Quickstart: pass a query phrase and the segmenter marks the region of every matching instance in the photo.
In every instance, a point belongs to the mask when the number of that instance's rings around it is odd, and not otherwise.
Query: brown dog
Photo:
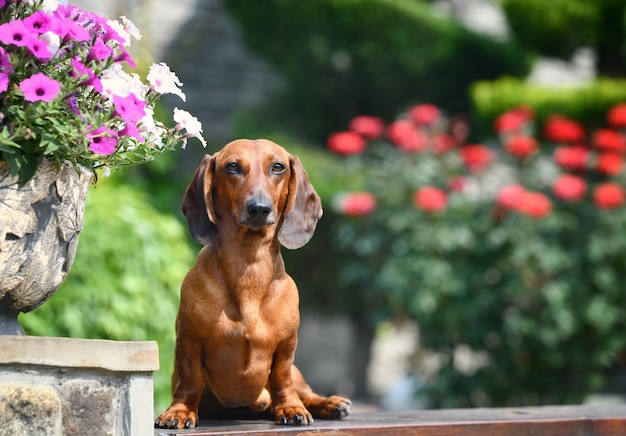
[[[205,156],[184,196],[183,209],[191,236],[204,245],[195,264],[183,281],[176,327],[177,333],[175,367],[172,379],[173,401],[169,408],[156,419],[155,426],[166,428],[195,427],[199,409],[205,417],[248,417],[252,411],[259,416],[271,414],[277,424],[307,425],[314,417],[338,420],[349,413],[350,400],[337,396],[323,397],[315,394],[293,364],[299,323],[299,297],[295,283],[286,272],[279,245],[295,250],[309,241],[322,214],[321,202],[298,158],[269,140],[235,140],[213,156]]]

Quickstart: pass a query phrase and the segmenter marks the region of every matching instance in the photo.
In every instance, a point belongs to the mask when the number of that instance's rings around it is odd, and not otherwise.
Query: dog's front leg
[[[274,405],[275,423],[285,425],[307,425],[313,422],[313,417],[305,407],[299,397],[294,386],[291,374],[291,368],[293,364],[297,340],[296,336],[279,344],[275,354],[270,375],[270,385],[272,397]]]
[[[155,420],[155,428],[192,428],[196,426],[198,418],[197,412],[200,399],[205,386],[205,381],[202,368],[201,343],[184,338],[178,337],[175,355],[175,367],[172,379],[173,401],[166,411]]]

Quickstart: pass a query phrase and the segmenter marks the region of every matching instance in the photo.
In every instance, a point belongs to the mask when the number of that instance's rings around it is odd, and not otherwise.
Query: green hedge
[[[600,9],[597,2],[585,0],[501,0],[500,2],[506,15],[508,23],[512,31],[522,44],[537,50],[546,55],[568,59],[578,47],[587,45],[597,39],[596,30],[600,22]]]
[[[270,108],[265,108],[257,114],[266,122],[289,128],[292,133],[304,134],[317,140],[323,140],[329,132],[344,128],[349,118],[363,114],[374,114],[390,120],[400,108],[414,102],[425,101],[435,103],[452,112],[464,112],[469,108],[468,88],[475,80],[493,80],[501,75],[524,76],[529,72],[531,58],[523,49],[510,43],[497,42],[468,31],[454,21],[435,12],[428,4],[417,1],[377,0],[320,0],[312,1],[258,0],[253,2],[242,0],[225,0],[228,10],[240,26],[249,47],[279,71],[286,78],[286,86]]]
[[[621,80],[601,78],[584,87],[566,88],[556,88],[530,84],[514,78],[505,78],[495,81],[484,81],[475,83],[471,88],[471,94],[475,119],[480,132],[485,136],[493,133],[493,122],[497,116],[514,107],[523,104],[532,107],[540,125],[548,115],[558,113],[572,118],[590,127],[605,125],[605,116],[607,109],[617,103],[626,101],[626,79]]]
[[[185,227],[173,217],[155,210],[142,193],[132,186],[118,185],[111,179],[100,179],[96,189],[90,189],[86,204],[84,230],[81,234],[75,262],[67,279],[55,296],[38,309],[20,316],[20,322],[28,333],[34,335],[116,340],[157,341],[159,346],[160,370],[154,374],[155,390],[155,409],[161,411],[171,402],[170,381],[173,365],[173,355],[175,339],[175,319],[178,306],[180,283],[194,261],[194,254],[188,243],[189,239]]]

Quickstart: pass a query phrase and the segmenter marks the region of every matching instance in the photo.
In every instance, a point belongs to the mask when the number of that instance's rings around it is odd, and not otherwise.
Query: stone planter
[[[0,162],[0,334],[25,334],[17,320],[18,313],[31,311],[49,299],[61,285],[68,274],[74,260],[79,234],[82,230],[85,200],[93,174],[82,167],[79,173],[68,161],[58,168],[53,162],[42,160],[34,177],[20,188],[17,179],[11,176],[9,166],[4,162]]]

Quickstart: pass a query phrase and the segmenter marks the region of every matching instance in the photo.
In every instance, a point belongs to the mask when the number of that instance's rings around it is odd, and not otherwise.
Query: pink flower
[[[363,153],[366,148],[366,142],[359,134],[348,131],[338,132],[330,134],[327,140],[327,145],[330,151],[342,155],[350,155]]]
[[[25,100],[30,102],[41,101],[49,102],[55,99],[61,91],[61,83],[49,77],[42,73],[36,73],[29,78],[25,79],[20,83],[19,88],[23,92]]]
[[[444,210],[447,206],[447,195],[443,190],[430,186],[425,186],[420,188],[414,193],[413,202],[417,208],[427,212],[436,212]]]
[[[126,122],[125,127],[121,130],[119,132],[119,136],[127,136],[132,137],[140,141],[143,141],[144,139],[140,132],[135,123],[131,122]]]
[[[29,16],[24,18],[23,22],[25,26],[30,32],[38,34],[42,34],[48,31],[53,30],[55,23],[55,19],[51,16],[42,12],[43,11],[38,10]]]
[[[33,55],[39,59],[47,60],[51,58],[51,54],[46,43],[45,42],[35,38],[30,38],[27,42],[27,46]]]
[[[571,202],[581,200],[584,196],[587,190],[587,184],[585,180],[580,177],[566,174],[558,178],[553,185],[553,191],[556,197]]]
[[[30,40],[36,39],[27,28],[22,20],[14,20],[0,25],[0,41],[6,45],[27,46]]]
[[[341,198],[339,205],[340,212],[345,215],[350,216],[362,216],[370,214],[376,209],[377,203],[376,199],[370,192],[355,192],[346,195]]]
[[[363,115],[352,118],[349,123],[350,130],[368,139],[379,139],[382,135],[385,129],[384,122],[379,117]]]
[[[409,115],[415,124],[429,126],[434,124],[441,118],[441,114],[439,110],[435,105],[429,104],[420,104],[413,107],[409,109]]]
[[[9,81],[9,77],[8,73],[2,72],[0,72],[0,93],[5,92],[8,90]]]
[[[625,200],[625,196],[624,189],[619,185],[615,183],[605,183],[597,187],[594,193],[594,201],[599,208],[606,209],[610,209],[619,207],[623,205]]]
[[[521,202],[523,197],[526,192],[525,188],[521,185],[517,184],[511,184],[513,185],[508,185],[502,188],[497,195],[496,202],[499,206],[503,208],[512,210],[516,210]]]
[[[120,116],[124,121],[133,123],[139,121],[144,117],[145,113],[146,102],[138,98],[134,93],[130,93],[127,97],[121,97],[117,95],[113,96],[113,101],[115,108],[114,113]]]
[[[91,48],[89,53],[88,60],[103,60],[107,59],[112,56],[114,52],[112,48],[105,44],[101,38],[96,38]]]
[[[95,154],[106,155],[111,155],[115,150],[117,146],[117,133],[105,126],[101,126],[95,130],[91,131],[86,134],[86,137],[89,142],[89,147]]]

